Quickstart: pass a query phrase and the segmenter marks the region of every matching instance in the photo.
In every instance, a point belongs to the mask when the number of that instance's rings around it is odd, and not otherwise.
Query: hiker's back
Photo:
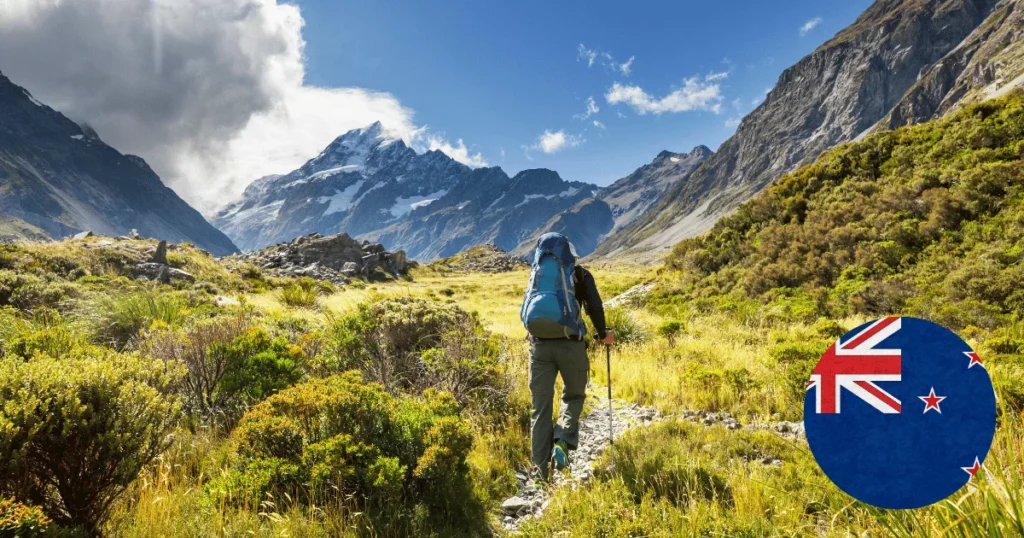
[[[560,338],[583,338],[586,333],[586,328],[581,316],[580,306],[575,296],[575,276],[576,260],[568,239],[558,233],[549,233],[540,237],[534,254],[530,280],[525,291],[524,299],[521,309],[521,319],[528,332],[534,337],[543,339]]]

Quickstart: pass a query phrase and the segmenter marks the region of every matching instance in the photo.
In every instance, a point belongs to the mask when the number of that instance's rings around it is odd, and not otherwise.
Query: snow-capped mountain
[[[424,261],[457,253],[468,246],[492,242],[505,249],[513,248],[551,218],[593,194],[598,188],[587,183],[563,181],[555,172],[541,169],[524,171],[511,178],[499,168],[471,169],[437,150],[420,154],[389,133],[378,123],[341,135],[316,157],[288,175],[263,177],[251,183],[240,200],[220,211],[213,222],[244,250],[260,248],[313,232],[324,234],[346,232],[355,237],[380,242],[391,250],[405,250],[410,257]]]
[[[428,205],[446,194],[470,169],[439,151],[418,154],[400,139],[390,135],[379,122],[365,128],[351,131],[337,138],[317,156],[289,174],[258,179],[245,190],[241,199],[220,211],[213,223],[231,237],[242,250],[257,249],[315,231],[326,235],[345,231],[354,236],[380,229],[401,219],[417,208]]]
[[[142,158],[123,154],[103,142],[93,130],[80,126],[62,114],[37,100],[27,91],[0,74],[0,239],[57,239],[86,230],[112,236],[124,235],[134,228],[143,236],[178,242],[189,241],[217,255],[225,255],[238,251],[229,238],[209,224],[202,215],[166,186]]]
[[[642,166],[630,174],[597,191],[593,198],[586,199],[553,217],[517,246],[513,253],[525,257],[534,248],[536,237],[546,232],[558,232],[570,237],[581,257],[592,253],[604,239],[621,230],[646,213],[677,182],[683,180],[714,152],[701,144],[688,153],[675,153],[662,150],[650,164]]]
[[[365,234],[365,238],[380,242],[394,249],[404,249],[415,259],[426,260],[450,256],[474,245],[492,243],[504,250],[510,250],[523,241],[535,235],[539,227],[556,215],[593,196],[599,189],[593,184],[564,181],[556,172],[545,169],[533,169],[523,171],[510,178],[500,167],[476,169],[467,175],[444,196],[427,206],[417,208],[403,219],[383,229]]]

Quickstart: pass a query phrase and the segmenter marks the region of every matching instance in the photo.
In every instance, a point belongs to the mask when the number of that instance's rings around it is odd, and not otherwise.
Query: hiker
[[[532,462],[537,466],[542,479],[547,479],[549,461],[553,461],[556,470],[569,466],[568,451],[577,449],[579,420],[583,407],[589,373],[586,336],[587,330],[581,312],[585,309],[597,333],[596,338],[606,345],[612,344],[615,336],[606,328],[603,306],[592,274],[577,263],[576,249],[566,237],[557,233],[547,233],[539,238],[532,262],[532,272],[521,309],[521,318],[528,332],[531,344],[530,387],[532,398],[531,442]],[[563,388],[561,412],[558,425],[552,426],[552,413],[555,379],[558,374],[562,376]]]

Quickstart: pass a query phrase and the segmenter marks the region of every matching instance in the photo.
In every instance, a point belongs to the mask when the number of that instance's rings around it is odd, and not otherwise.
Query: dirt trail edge
[[[594,463],[599,455],[609,446],[609,411],[607,398],[596,396],[588,396],[595,400],[590,413],[580,419],[580,443],[578,449],[570,453],[571,458],[570,473],[558,473],[551,485],[544,489],[538,489],[525,470],[517,472],[517,479],[519,486],[519,493],[505,501],[502,506],[503,525],[506,530],[513,531],[527,518],[540,516],[547,505],[553,489],[564,487],[573,487],[586,481],[592,476]],[[614,411],[613,430],[616,439],[631,428],[648,425],[665,417],[657,410],[618,400],[613,400]]]
[[[593,473],[593,464],[608,447],[609,415],[608,398],[590,395],[594,402],[590,413],[580,419],[580,447],[571,453],[570,473],[558,473],[552,484],[542,490],[537,488],[526,469],[516,473],[520,493],[505,500],[502,506],[503,527],[507,531],[516,531],[522,522],[531,517],[539,517],[547,506],[554,489],[568,487],[575,488],[589,480]],[[783,437],[794,440],[804,437],[803,422],[779,422],[742,424],[727,412],[707,412],[700,410],[686,410],[677,417],[709,426],[719,424],[731,430],[746,429],[762,429],[771,431]],[[645,426],[670,417],[653,408],[613,399],[614,413],[613,426],[615,440],[632,428]],[[760,462],[767,465],[780,465],[778,460]]]

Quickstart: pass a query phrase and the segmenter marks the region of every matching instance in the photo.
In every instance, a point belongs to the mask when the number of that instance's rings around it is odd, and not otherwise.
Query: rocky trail
[[[595,399],[590,413],[580,419],[580,444],[577,450],[571,452],[570,472],[557,473],[551,484],[544,488],[538,488],[527,469],[516,472],[519,489],[517,494],[505,500],[502,506],[503,528],[513,533],[527,519],[540,516],[547,507],[554,490],[565,487],[575,488],[587,482],[592,476],[596,460],[609,447],[609,407],[607,398],[600,396],[590,396]],[[700,410],[686,410],[677,417],[709,426],[718,424],[730,430],[767,430],[794,441],[804,435],[803,424],[789,421],[742,424],[727,412],[708,412]],[[613,399],[614,414],[611,427],[614,439],[618,439],[626,432],[637,427],[643,427],[673,416],[663,414],[656,409]],[[781,461],[765,459],[759,462],[765,465],[780,465]]]

